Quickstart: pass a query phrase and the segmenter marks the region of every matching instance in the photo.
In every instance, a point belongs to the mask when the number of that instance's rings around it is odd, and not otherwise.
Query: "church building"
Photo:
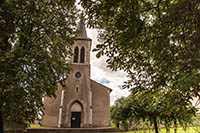
[[[71,60],[71,67],[72,69],[66,81],[66,87],[62,87],[59,83],[57,86],[58,87],[56,93],[57,97],[53,98],[45,97],[44,100],[45,114],[41,122],[41,126],[53,127],[72,128],[95,127],[105,127],[110,126],[110,94],[112,90],[109,88],[91,79],[90,78],[90,53],[92,41],[87,35],[86,29],[83,21],[80,22],[78,26],[79,33],[74,45],[73,44],[72,49],[74,54]]]

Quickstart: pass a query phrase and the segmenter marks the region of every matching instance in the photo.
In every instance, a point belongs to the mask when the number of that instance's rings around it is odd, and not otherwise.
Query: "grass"
[[[31,124],[29,128],[47,128],[49,127],[45,127],[38,125],[40,124],[32,124],[32,126]]]
[[[177,133],[200,133],[200,127],[189,127],[185,129],[183,128],[177,128]],[[126,133],[153,133],[156,131],[152,130],[136,130],[138,131],[133,131],[123,132]],[[162,129],[161,130],[160,128],[159,133],[167,133],[166,131],[166,129],[164,128]],[[167,132],[170,133],[174,133],[174,128],[170,128],[170,132]]]
[[[40,128],[42,127],[38,124],[34,124],[29,126],[31,127],[29,128]]]
[[[50,127],[45,127],[41,126],[38,124],[32,124],[32,126],[31,124],[29,128],[52,128]],[[98,128],[106,128],[104,129],[116,128],[115,125],[111,125],[110,127],[95,127]]]

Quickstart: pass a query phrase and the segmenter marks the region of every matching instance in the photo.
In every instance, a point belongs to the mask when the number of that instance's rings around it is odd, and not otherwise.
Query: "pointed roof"
[[[80,21],[77,28],[78,32],[78,34],[77,39],[84,40],[90,40],[92,39],[88,38],[87,33],[83,19],[80,19]]]

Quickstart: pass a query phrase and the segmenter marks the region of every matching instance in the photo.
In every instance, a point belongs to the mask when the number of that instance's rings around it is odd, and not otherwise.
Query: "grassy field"
[[[177,128],[177,133],[200,133],[200,127],[189,127],[184,130],[183,128]],[[153,133],[156,131],[152,130],[139,130],[137,131],[133,131],[123,132],[126,133]],[[161,129],[160,128],[159,133],[167,133],[166,130],[167,129]],[[171,128],[169,133],[174,133],[174,128]]]

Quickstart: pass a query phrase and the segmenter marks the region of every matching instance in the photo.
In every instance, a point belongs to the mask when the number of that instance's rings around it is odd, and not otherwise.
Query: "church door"
[[[81,120],[81,112],[71,112],[71,128],[80,128]]]

